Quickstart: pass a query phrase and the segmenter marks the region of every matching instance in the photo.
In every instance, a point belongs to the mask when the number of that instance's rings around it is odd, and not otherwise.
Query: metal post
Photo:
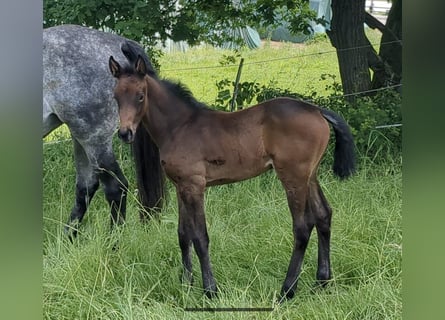
[[[236,98],[238,93],[238,86],[241,74],[242,66],[243,66],[244,58],[241,58],[237,73],[237,74],[234,86],[234,90],[231,103],[230,110],[232,112],[234,111]]]

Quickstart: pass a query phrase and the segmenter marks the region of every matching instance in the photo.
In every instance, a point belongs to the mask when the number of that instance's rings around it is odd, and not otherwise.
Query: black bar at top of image
[[[204,308],[194,308],[186,307],[184,310],[188,312],[270,312],[274,310],[274,308],[270,307],[264,307],[254,308],[250,307],[244,308],[233,308],[229,307],[217,308],[212,308],[208,307]]]

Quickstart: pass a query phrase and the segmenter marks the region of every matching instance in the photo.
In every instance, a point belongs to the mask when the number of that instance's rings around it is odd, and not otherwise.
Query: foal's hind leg
[[[310,213],[310,208],[305,205],[308,199],[308,175],[305,170],[298,172],[291,177],[289,175],[290,171],[286,171],[278,169],[277,173],[285,188],[289,207],[292,217],[293,224],[294,246],[287,273],[281,291],[282,296],[290,299],[294,296],[297,286],[298,279],[300,274],[304,256],[307,246],[314,224],[313,218]]]
[[[74,155],[76,170],[76,194],[75,203],[65,228],[65,232],[67,233],[70,240],[77,235],[78,227],[84,216],[90,202],[99,186],[99,179],[91,164],[85,151],[78,141],[73,136],[74,150]]]
[[[325,286],[331,278],[330,255],[331,220],[332,215],[332,211],[324,195],[318,182],[316,181],[311,184],[311,193],[313,201],[313,213],[315,217],[315,221],[318,237],[318,265],[316,278],[320,285]]]

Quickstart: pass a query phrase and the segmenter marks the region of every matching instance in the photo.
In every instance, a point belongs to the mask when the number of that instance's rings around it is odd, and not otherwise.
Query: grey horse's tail
[[[334,157],[333,171],[339,178],[343,179],[348,177],[354,173],[356,169],[356,165],[355,146],[352,134],[348,125],[343,118],[334,112],[326,109],[320,109],[323,116],[332,126],[334,130],[336,140],[335,144]]]
[[[158,214],[163,205],[163,201],[165,194],[165,179],[163,169],[160,164],[159,150],[144,127],[141,124],[136,131],[134,142],[132,143],[133,157],[134,158],[137,180],[139,199],[142,205],[140,212],[141,221],[145,221],[154,215]],[[126,41],[121,44],[121,49],[131,66],[135,64],[138,56],[142,57],[147,67],[147,75],[157,78],[157,74],[144,50],[136,43],[132,41]]]

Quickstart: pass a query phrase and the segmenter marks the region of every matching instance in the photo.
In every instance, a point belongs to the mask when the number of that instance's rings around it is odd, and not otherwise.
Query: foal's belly
[[[249,179],[259,175],[272,168],[272,162],[268,157],[254,161],[247,161],[243,163],[238,163],[230,161],[222,161],[225,159],[207,159],[206,176],[206,185],[209,186],[226,184]]]

